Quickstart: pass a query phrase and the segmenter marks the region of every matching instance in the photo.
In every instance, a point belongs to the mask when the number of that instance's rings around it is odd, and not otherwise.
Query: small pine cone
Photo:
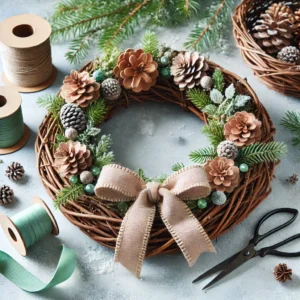
[[[101,94],[104,99],[111,102],[116,101],[120,96],[121,92],[121,88],[119,83],[118,80],[112,78],[108,78],[103,81],[101,85]]]
[[[274,273],[276,280],[280,281],[281,282],[286,282],[288,280],[292,280],[291,275],[292,277],[292,269],[289,269],[286,264],[278,264],[274,269]]]
[[[226,158],[235,160],[238,154],[238,149],[234,142],[226,140],[220,143],[217,148],[217,152],[219,157],[226,157]]]
[[[294,27],[294,31],[295,41],[297,44],[299,48],[300,46],[300,9],[299,9],[294,12],[295,20]]]
[[[74,104],[66,104],[62,106],[60,113],[60,119],[62,124],[65,129],[70,128],[76,129],[79,132],[83,131],[86,127],[86,120],[85,115],[82,109],[81,108]]]
[[[278,59],[289,63],[296,64],[300,64],[300,52],[296,47],[292,46],[286,46],[288,47],[284,47],[278,54],[277,57]]]
[[[13,180],[16,181],[20,180],[24,175],[25,172],[23,167],[20,163],[16,162],[14,162],[6,169],[5,174],[8,178]]]
[[[9,186],[3,185],[1,186],[0,187],[0,205],[5,205],[11,203],[14,199],[14,193],[12,189]]]

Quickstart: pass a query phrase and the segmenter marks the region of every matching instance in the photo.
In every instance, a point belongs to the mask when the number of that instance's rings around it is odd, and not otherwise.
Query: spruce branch
[[[96,127],[103,122],[104,118],[106,114],[106,104],[104,99],[100,99],[95,102],[89,105],[87,109],[87,116],[88,122],[92,125],[90,126]]]
[[[153,57],[157,57],[159,50],[159,42],[157,36],[154,32],[150,31],[147,31],[142,38],[142,46],[145,53],[150,53]]]
[[[300,145],[300,112],[288,111],[285,115],[280,124],[286,129],[295,134],[296,134],[296,136],[292,138],[292,144],[293,146],[297,146]]]
[[[221,142],[225,140],[224,134],[224,130],[223,125],[221,125],[218,121],[212,120],[210,120],[208,124],[203,127],[202,133],[206,135],[208,138],[211,144],[215,147],[217,147]]]
[[[212,104],[211,103],[210,97],[203,91],[202,91],[199,89],[193,88],[195,89],[189,89],[187,92],[187,98],[200,110],[201,110],[208,105]]]
[[[180,170],[186,166],[181,162],[182,163],[177,162],[179,163],[175,163],[172,167],[172,171],[176,172]]]
[[[218,155],[213,147],[207,147],[205,148],[199,149],[191,152],[189,155],[190,159],[195,163],[201,163],[199,164],[205,163],[209,160],[215,159],[214,158]]]
[[[58,208],[62,205],[64,205],[69,201],[75,201],[81,196],[84,194],[84,185],[82,184],[77,184],[75,185],[67,186],[60,190],[56,196],[56,198],[54,202],[55,207]]]
[[[213,80],[213,84],[214,88],[221,92],[222,94],[225,84],[225,82],[223,72],[218,68],[217,67],[214,71],[212,78]]]
[[[48,113],[51,113],[54,118],[58,118],[59,116],[60,111],[61,107],[65,104],[64,100],[60,96],[52,95],[47,95],[43,97],[38,97],[37,103],[39,106],[44,108],[47,109]]]

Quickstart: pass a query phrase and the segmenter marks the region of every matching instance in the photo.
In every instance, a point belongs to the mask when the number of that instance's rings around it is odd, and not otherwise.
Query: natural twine
[[[52,73],[52,65],[51,52],[50,41],[48,38],[46,41],[39,45],[29,48],[16,48],[7,46],[3,44],[1,49],[3,66],[4,72],[8,80],[12,83],[19,86],[24,87],[31,87],[36,86],[48,80]]]

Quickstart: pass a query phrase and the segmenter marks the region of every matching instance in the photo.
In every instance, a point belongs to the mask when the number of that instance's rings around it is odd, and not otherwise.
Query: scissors
[[[283,252],[276,250],[276,249],[297,239],[300,238],[300,234],[297,234],[288,238],[281,242],[277,243],[272,246],[262,248],[258,250],[254,248],[257,244],[269,236],[288,226],[295,221],[298,215],[298,210],[290,208],[279,208],[281,209],[276,209],[266,214],[258,223],[255,229],[253,238],[249,242],[248,246],[239,252],[214,267],[198,277],[193,281],[193,283],[197,282],[217,272],[221,271],[212,281],[203,288],[203,290],[211,286],[251,259],[258,256],[263,257],[267,255],[271,255],[283,257],[300,257],[300,252]],[[293,215],[291,219],[279,226],[272,229],[264,234],[260,234],[259,231],[263,223],[269,218],[274,215],[280,213],[288,213]]]

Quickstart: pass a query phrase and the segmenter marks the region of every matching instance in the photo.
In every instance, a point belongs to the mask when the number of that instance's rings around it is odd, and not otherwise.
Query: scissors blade
[[[215,277],[212,281],[203,288],[203,290],[206,289],[214,284],[232,272],[239,267],[252,258],[255,257],[256,252],[253,244],[250,244],[244,249],[240,252],[236,256],[222,271],[222,272]]]
[[[195,279],[192,283],[195,283],[217,272],[222,270],[236,258],[240,253],[241,252],[239,252],[235,254],[217,265],[212,268]]]

